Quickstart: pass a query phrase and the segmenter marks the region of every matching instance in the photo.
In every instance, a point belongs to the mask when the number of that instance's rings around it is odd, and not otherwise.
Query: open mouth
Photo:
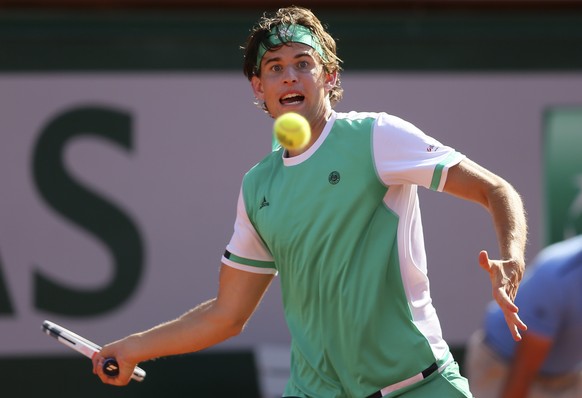
[[[280,103],[284,105],[289,105],[300,104],[306,98],[302,95],[298,94],[289,94],[284,96],[280,99]]]

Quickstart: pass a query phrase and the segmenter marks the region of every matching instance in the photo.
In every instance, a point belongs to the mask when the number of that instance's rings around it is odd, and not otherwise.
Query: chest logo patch
[[[269,202],[267,200],[265,196],[264,196],[260,204],[259,210],[260,209],[261,209],[267,206],[269,206]]]
[[[340,176],[339,172],[335,171],[333,171],[329,174],[328,179],[329,183],[333,185],[335,185],[338,183],[339,183],[341,177]]]

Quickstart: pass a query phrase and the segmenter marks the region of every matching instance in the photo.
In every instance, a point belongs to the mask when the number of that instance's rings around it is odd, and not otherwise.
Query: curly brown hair
[[[313,34],[318,39],[324,53],[324,59],[322,61],[324,68],[327,73],[338,73],[336,84],[329,93],[330,104],[333,106],[340,101],[343,95],[343,89],[340,82],[339,73],[342,69],[340,65],[342,61],[336,54],[337,50],[336,43],[332,36],[327,32],[325,27],[317,17],[308,9],[295,6],[280,9],[273,14],[264,13],[255,26],[251,29],[251,33],[247,39],[245,44],[242,48],[244,52],[243,72],[249,81],[255,76],[260,77],[261,72],[260,67],[256,62],[259,49],[262,43],[267,49],[272,47],[267,39],[272,29],[276,26],[297,24],[308,28]]]

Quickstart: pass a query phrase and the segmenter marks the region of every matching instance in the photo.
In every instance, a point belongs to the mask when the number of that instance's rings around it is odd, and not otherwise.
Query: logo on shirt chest
[[[260,204],[259,209],[259,210],[265,207],[269,206],[269,202],[267,201],[266,196],[263,196],[263,198]]]
[[[341,174],[337,171],[333,171],[329,174],[328,179],[329,183],[333,185],[335,185],[339,183],[341,178],[340,175]]]
[[[341,180],[341,176],[339,172],[334,170],[330,172],[328,176],[328,180],[329,184],[334,185],[338,184]],[[269,201],[267,199],[265,194],[259,204],[259,210],[270,205]]]

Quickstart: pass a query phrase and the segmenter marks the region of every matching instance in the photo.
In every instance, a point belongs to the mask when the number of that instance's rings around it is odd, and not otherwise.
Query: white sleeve
[[[444,188],[447,172],[450,167],[459,163],[465,156],[451,148],[444,145],[435,139],[427,135],[414,125],[395,116],[381,113],[375,122],[372,141],[375,166],[378,174],[385,185],[413,184],[440,191]]]
[[[238,199],[236,217],[233,234],[222,258],[223,263],[234,268],[256,273],[266,273],[277,274],[272,256],[252,224],[247,214],[242,189],[240,190]]]

